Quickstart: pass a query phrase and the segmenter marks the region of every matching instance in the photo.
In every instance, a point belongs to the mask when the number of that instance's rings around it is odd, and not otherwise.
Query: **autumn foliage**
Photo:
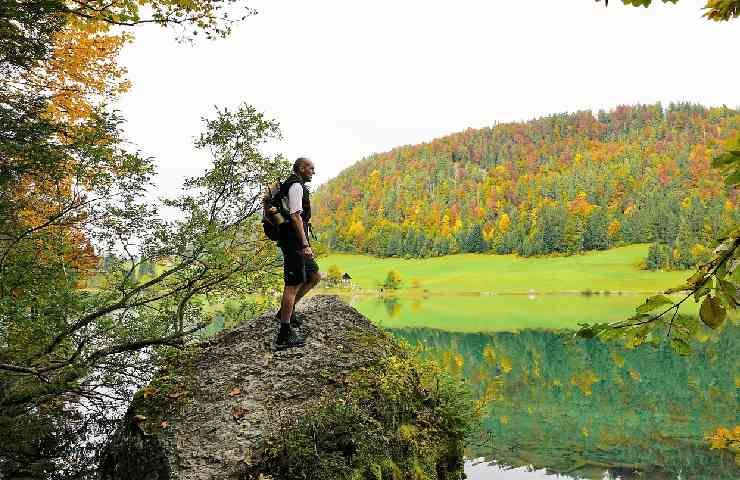
[[[708,247],[716,235],[740,221],[737,206],[740,190],[726,185],[719,171],[712,167],[712,158],[725,149],[725,142],[740,130],[740,112],[725,107],[711,108],[688,104],[672,104],[667,108],[657,105],[621,106],[610,112],[561,114],[520,123],[509,123],[461,132],[418,145],[401,147],[363,159],[317,190],[317,223],[334,250],[365,252],[380,256],[428,256],[485,251],[531,255],[558,253],[569,254],[630,243],[656,242],[671,251],[677,247],[688,252],[696,245]],[[685,258],[674,262],[679,269],[691,266],[702,258]]]

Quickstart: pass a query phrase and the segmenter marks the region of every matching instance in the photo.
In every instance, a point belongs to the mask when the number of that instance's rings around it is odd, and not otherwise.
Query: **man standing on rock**
[[[276,341],[276,348],[281,349],[304,346],[305,340],[297,334],[295,329],[300,327],[301,321],[294,315],[294,305],[320,281],[319,267],[315,260],[309,241],[310,220],[311,216],[310,193],[305,184],[311,180],[315,171],[313,162],[309,158],[301,157],[294,162],[292,174],[281,184],[280,191],[281,198],[288,198],[289,222],[283,225],[278,243],[282,251],[284,259],[284,289],[280,309],[276,315],[280,321],[280,328]]]

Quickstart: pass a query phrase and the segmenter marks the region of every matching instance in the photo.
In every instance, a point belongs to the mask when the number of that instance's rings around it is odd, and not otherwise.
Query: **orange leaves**
[[[124,44],[131,40],[131,36],[125,33],[117,35],[93,31],[89,28],[77,28],[69,25],[57,34],[54,40],[54,53],[51,61],[34,80],[51,92],[52,98],[49,107],[49,113],[52,118],[74,124],[89,117],[97,99],[109,100],[114,98],[129,89],[131,83],[125,79],[126,70],[117,63],[118,55]]]
[[[505,213],[502,213],[499,219],[497,227],[500,232],[505,233],[510,228],[511,222],[510,218],[508,214],[504,212]]]
[[[231,411],[231,413],[232,417],[236,420],[240,419],[246,415],[247,414],[247,410],[240,406],[234,406]]]
[[[583,192],[579,192],[575,199],[569,202],[568,201],[568,205],[569,211],[575,215],[583,217],[588,217],[597,206],[589,203],[586,197],[586,193],[582,191]]]
[[[740,425],[737,425],[731,429],[720,426],[714,432],[704,437],[709,443],[711,449],[725,449],[729,450],[735,454],[735,461],[737,465],[740,465]]]
[[[231,396],[232,397],[241,395],[241,390],[239,387],[235,387],[229,392],[229,396]]]
[[[47,100],[45,116],[51,120],[65,125],[53,140],[63,144],[70,144],[88,133],[88,126],[98,105],[111,100],[127,90],[130,84],[125,78],[126,70],[117,63],[121,47],[132,38],[127,34],[110,34],[104,25],[96,22],[71,21],[54,35],[52,54],[50,58],[24,74],[23,78],[10,79],[32,91],[43,92]],[[16,200],[15,221],[20,232],[39,228],[33,248],[37,251],[36,259],[43,264],[63,263],[66,269],[75,270],[83,276],[96,267],[97,259],[82,226],[86,219],[81,208],[85,198],[75,191],[77,185],[85,185],[89,178],[79,172],[76,158],[71,156],[58,160],[53,170],[40,175],[28,174],[17,179],[10,195]],[[103,138],[96,143],[107,144],[111,139]],[[82,280],[77,286],[84,287]]]

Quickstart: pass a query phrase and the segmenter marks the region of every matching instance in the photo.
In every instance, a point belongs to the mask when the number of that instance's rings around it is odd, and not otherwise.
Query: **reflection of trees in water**
[[[729,452],[709,449],[704,436],[718,426],[733,426],[736,422],[736,353],[739,346],[737,327],[730,327],[718,342],[701,345],[691,357],[676,356],[668,346],[628,349],[595,341],[569,341],[573,334],[565,336],[552,332],[528,330],[518,333],[466,334],[424,329],[393,329],[392,333],[414,344],[420,341],[427,345],[429,353],[453,373],[467,378],[479,400],[488,402],[488,413],[484,425],[490,439],[470,447],[472,457],[484,456],[512,466],[530,465],[585,478],[602,478],[606,469],[613,478],[641,478],[664,479],[721,478],[740,478],[740,470]]]
[[[401,303],[398,298],[390,296],[383,296],[379,298],[383,303],[387,313],[389,317],[394,318],[398,317],[400,313],[401,307]]]

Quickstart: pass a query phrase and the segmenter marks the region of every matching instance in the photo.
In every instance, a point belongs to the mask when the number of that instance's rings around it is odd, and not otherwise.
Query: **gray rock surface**
[[[179,479],[186,480],[239,479],[255,460],[254,454],[287,418],[310,414],[311,404],[331,385],[336,385],[353,369],[372,363],[389,353],[392,344],[382,341],[383,333],[365,317],[335,296],[316,296],[304,300],[296,310],[305,320],[300,332],[308,339],[304,347],[275,352],[272,346],[278,327],[273,312],[243,323],[231,330],[223,332],[203,344],[189,374],[187,400],[174,412],[169,412],[156,420],[164,428],[151,428],[137,424],[133,419],[137,413],[137,403],[132,404],[125,423],[113,438],[101,464],[100,478],[104,480],[140,479],[145,480]]]

